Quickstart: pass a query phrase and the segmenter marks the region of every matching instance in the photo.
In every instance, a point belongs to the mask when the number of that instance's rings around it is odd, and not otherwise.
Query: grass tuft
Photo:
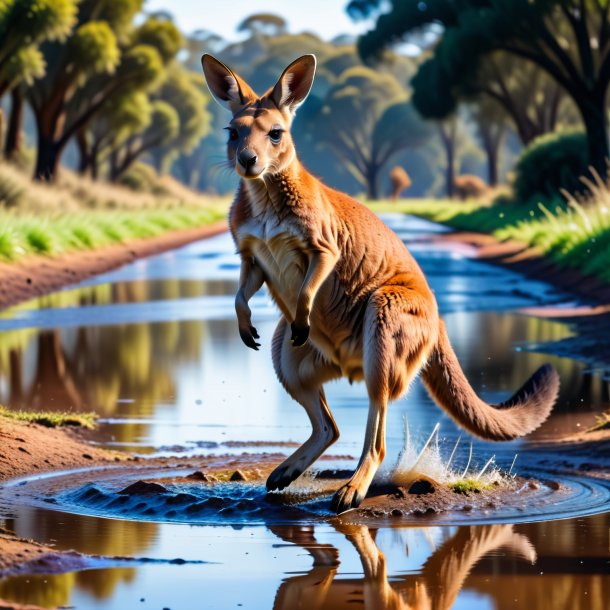
[[[52,428],[69,426],[80,427],[88,429],[94,429],[99,415],[92,413],[43,412],[13,411],[4,407],[0,406],[0,416],[11,420],[20,421],[37,424]]]
[[[610,430],[610,410],[609,410],[596,417],[596,424],[587,431],[594,432],[604,430]]]
[[[470,479],[461,479],[450,483],[449,487],[453,492],[463,494],[475,493],[479,493],[484,490],[492,487],[492,485],[488,484],[476,479],[468,478]]]

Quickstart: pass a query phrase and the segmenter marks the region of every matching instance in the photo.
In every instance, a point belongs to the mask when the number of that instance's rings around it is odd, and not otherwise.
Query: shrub
[[[526,202],[533,198],[546,199],[556,197],[562,189],[572,192],[582,190],[582,184],[578,178],[588,172],[588,157],[586,135],[581,132],[564,132],[547,134],[537,138],[524,149],[517,162],[515,169],[515,180],[514,187],[516,199],[520,202]]]

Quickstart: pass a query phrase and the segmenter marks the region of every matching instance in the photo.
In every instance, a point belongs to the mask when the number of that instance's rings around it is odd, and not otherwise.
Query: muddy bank
[[[51,428],[35,424],[11,420],[0,416],[0,483],[9,479],[41,473],[52,470],[71,469],[110,463],[130,458],[126,455],[110,452],[93,447],[80,438],[78,430]]]
[[[224,220],[211,225],[176,231],[156,237],[132,241],[90,251],[74,251],[56,257],[34,256],[15,263],[0,263],[0,309],[46,294],[86,279],[94,275],[107,272],[132,261],[177,248],[198,240],[227,231],[227,225]]]

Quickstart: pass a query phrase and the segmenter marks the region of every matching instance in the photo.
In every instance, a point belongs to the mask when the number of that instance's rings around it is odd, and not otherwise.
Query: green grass
[[[94,430],[98,416],[94,413],[41,412],[13,411],[0,406],[0,416],[12,420],[39,424],[51,428],[69,426],[80,427]]]
[[[549,202],[531,202],[527,204],[516,204],[503,201],[493,204],[474,202],[460,202],[448,200],[407,200],[396,203],[380,202],[368,205],[375,212],[399,212],[419,216],[460,230],[487,233],[502,241],[515,240],[536,248],[560,267],[576,269],[610,283],[610,186],[597,179],[587,183],[590,193],[587,198],[578,200],[566,194],[566,199]]]
[[[492,485],[486,484],[481,481],[474,479],[460,479],[460,480],[450,483],[449,487],[453,492],[463,494],[475,493],[479,493],[484,490],[492,487]]]
[[[422,200],[403,200],[396,203],[383,201],[369,204],[370,209],[377,213],[395,212],[415,215],[436,222],[447,225],[459,230],[493,233],[498,230],[522,222],[526,222],[543,217],[543,213],[535,202],[525,205],[517,205],[504,203],[493,205],[486,203],[471,201],[464,202],[445,199],[424,199]]]
[[[58,212],[46,214],[0,210],[0,260],[13,261],[28,254],[55,255],[74,250],[88,250],[136,239],[155,237],[170,231],[208,225],[223,218],[226,212],[220,204],[213,207],[195,206],[110,210],[93,210],[85,209],[67,213]]]
[[[596,424],[587,431],[591,432],[606,430],[610,430],[610,410],[609,410],[596,417]]]

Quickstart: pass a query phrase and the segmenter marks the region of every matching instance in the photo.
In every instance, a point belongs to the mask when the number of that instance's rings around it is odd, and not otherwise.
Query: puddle
[[[498,445],[476,441],[474,452],[483,465],[494,453],[498,466],[507,470],[517,452],[516,472],[547,480],[561,480],[563,493],[543,484],[535,503],[499,517],[479,514],[443,522],[440,515],[369,526],[330,519],[327,496],[302,498],[289,506],[270,504],[259,484],[172,486],[163,498],[118,500],[118,492],[136,479],[71,474],[60,481],[40,480],[2,490],[0,522],[23,537],[90,555],[208,562],[201,564],[144,564],[101,566],[54,575],[14,576],[0,581],[0,597],[45,607],[66,606],[89,610],[228,608],[306,608],[399,607],[476,609],[535,608],[606,609],[610,598],[609,516],[609,511],[608,485],[601,481],[542,471],[543,454],[527,455],[527,440]],[[57,294],[11,309],[0,318],[0,403],[12,408],[37,408],[99,412],[101,420],[91,439],[104,447],[148,454],[187,456],[193,454],[289,453],[310,434],[306,416],[276,382],[268,350],[278,314],[264,292],[252,301],[253,316],[264,348],[256,353],[242,346],[234,322],[233,299],[238,271],[230,237],[224,235],[128,266]],[[610,407],[608,384],[600,374],[567,357],[553,357],[534,351],[569,339],[573,332],[567,324],[515,314],[521,308],[574,300],[544,284],[470,259],[467,249],[455,250],[426,242],[426,235],[443,230],[434,224],[391,214],[386,219],[408,243],[428,276],[462,366],[476,391],[491,401],[501,400],[547,360],[558,368],[562,381],[561,396],[552,416],[533,436],[534,440],[592,425],[596,414]],[[439,420],[443,437],[451,448],[461,433],[416,382],[407,397],[393,404],[388,415],[388,466],[394,463],[402,447],[405,414],[413,434],[426,438]],[[328,385],[326,395],[342,436],[328,453],[351,469],[361,449],[367,408],[364,386],[343,381]],[[454,459],[465,462],[467,447],[463,442]],[[232,506],[240,509],[218,518],[219,511]]]

